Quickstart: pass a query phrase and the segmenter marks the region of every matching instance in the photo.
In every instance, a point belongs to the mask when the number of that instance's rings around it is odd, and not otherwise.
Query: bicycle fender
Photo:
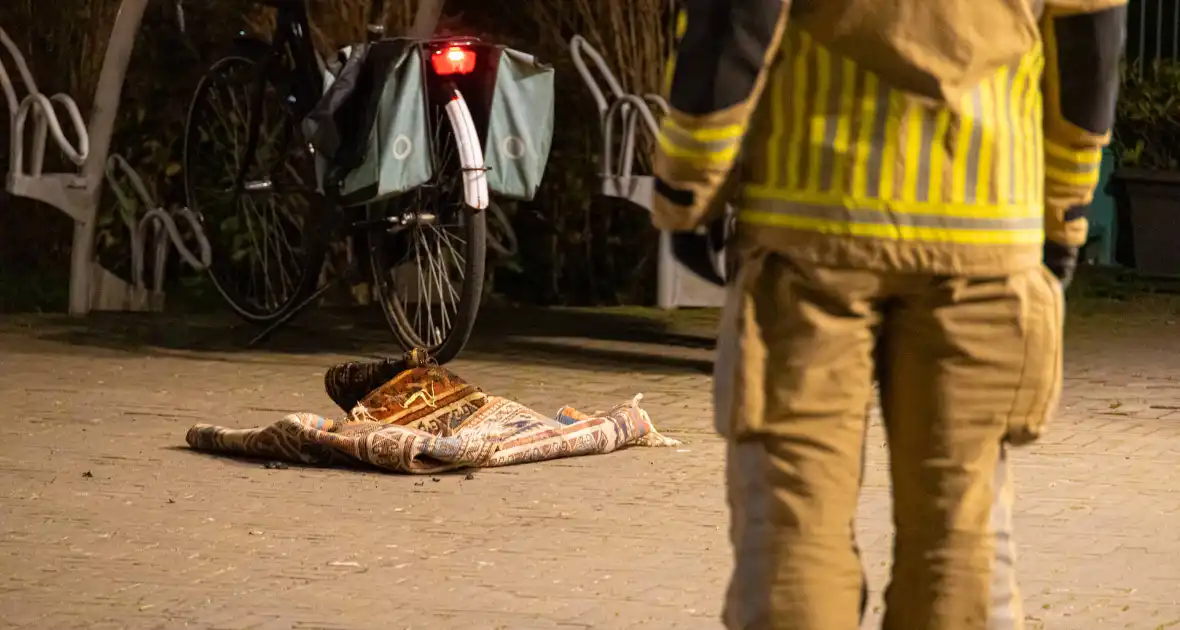
[[[479,135],[468,107],[461,93],[456,89],[445,109],[458,145],[458,151],[463,174],[464,197],[467,205],[474,209],[483,210],[489,206],[489,195],[484,158]]]

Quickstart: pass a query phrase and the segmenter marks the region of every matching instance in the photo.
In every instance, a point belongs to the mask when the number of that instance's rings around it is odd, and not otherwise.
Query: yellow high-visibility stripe
[[[822,167],[823,145],[826,134],[827,103],[829,94],[832,75],[830,55],[826,48],[818,45],[815,49],[815,56],[817,68],[817,82],[809,124],[810,140],[810,149],[807,188],[813,191],[819,190],[820,182],[820,172]]]
[[[776,66],[771,85],[771,131],[767,147],[767,183],[773,186],[781,185],[785,167],[782,161],[781,148],[786,127],[784,118],[785,108],[785,102],[784,98],[785,88],[784,83],[786,62],[781,60]]]
[[[663,90],[662,94],[666,97],[671,94],[671,88],[674,76],[675,68],[676,54],[673,52],[669,57],[665,64],[663,82]]]
[[[1029,199],[1035,198],[1035,180],[1040,169],[1035,166],[1043,161],[1042,157],[1034,153],[1035,143],[1031,134],[1041,125],[1041,121],[1032,121],[1032,104],[1035,92],[1041,88],[1038,83],[1034,82],[1035,68],[1035,62],[1028,78],[1028,88],[1022,98],[1022,118],[1029,127],[1029,134],[1025,139],[1020,148],[1022,152],[1022,159],[1029,165],[1024,174],[1024,181]]]
[[[669,116],[664,118],[661,124],[677,134],[686,136],[695,141],[704,143],[735,140],[741,137],[745,131],[744,125],[738,124],[727,125],[719,127],[704,127],[696,129],[691,129],[681,125],[673,118]]]
[[[906,116],[906,147],[903,168],[903,183],[902,200],[913,201],[917,199],[917,194],[919,171],[923,166],[921,159],[923,121],[925,116],[925,109],[911,103]]]
[[[1027,55],[1020,60],[1009,94],[1008,109],[1012,114],[1013,124],[1012,135],[1014,144],[1010,149],[1010,153],[1015,164],[1015,179],[1011,182],[1012,190],[1012,198],[1014,202],[1020,202],[1028,199],[1027,181],[1026,170],[1031,167],[1026,161],[1025,145],[1032,141],[1028,134],[1030,129],[1022,111],[1023,94],[1028,88],[1029,72],[1031,58]]]
[[[1034,116],[1031,110],[1023,111],[1023,118],[1026,129],[1026,136],[1021,148],[1026,165],[1026,172],[1024,176],[1026,200],[1038,203],[1036,189],[1036,182],[1043,177],[1043,157],[1036,152],[1035,137],[1042,134],[1043,120],[1038,116]],[[1034,95],[1040,91],[1041,87],[1040,69],[1042,61],[1039,50],[1030,56],[1026,80],[1026,89],[1022,96],[1021,108],[1026,108],[1026,104],[1034,99]]]
[[[1040,74],[1044,62],[1043,57],[1038,54],[1033,60],[1028,81],[1029,88],[1024,95],[1024,118],[1028,127],[1029,134],[1022,146],[1025,161],[1028,166],[1026,174],[1028,197],[1030,201],[1039,201],[1044,197],[1041,188],[1043,181],[1043,166],[1044,159],[1036,139],[1042,135],[1042,122],[1038,102],[1041,94],[1040,83]]]
[[[869,160],[872,154],[872,131],[876,115],[878,83],[877,77],[872,72],[866,72],[864,78],[864,90],[861,96],[861,118],[856,143],[853,168],[852,195],[857,198],[866,196]]]
[[[806,130],[804,123],[806,104],[806,99],[802,98],[792,98],[793,115],[790,138],[788,148],[787,177],[787,186],[791,188],[797,188],[799,183],[800,155],[805,140]],[[804,31],[797,31],[799,38],[799,49],[794,60],[793,75],[793,95],[803,95],[807,94],[808,74],[808,60],[811,43],[811,37]]]
[[[990,192],[996,129],[994,119],[993,104],[995,100],[990,81],[984,81],[979,87],[981,108],[980,117],[980,140],[976,173],[975,201],[983,203],[989,203],[993,201]]]
[[[1096,170],[1087,172],[1066,171],[1050,165],[1046,165],[1044,169],[1045,177],[1061,183],[1079,186],[1092,186],[1098,183],[1100,176],[1100,172]]]
[[[1056,158],[1081,165],[1097,166],[1101,164],[1102,156],[1101,149],[1095,149],[1075,150],[1058,144],[1046,138],[1045,145],[1045,153]]]
[[[1043,205],[1039,198],[1046,174],[1039,95],[1040,53],[1032,53],[989,76],[962,99],[959,108],[911,103],[903,91],[885,88],[880,78],[817,44],[805,31],[791,30],[784,60],[774,69],[764,130],[754,141],[765,144],[755,183],[747,180],[742,193],[747,202],[738,218],[745,222],[813,231],[916,240],[995,244],[1036,243],[1043,239]],[[678,143],[681,155],[708,148],[710,156],[695,156],[702,162],[733,159],[739,142],[722,150],[728,137],[714,130],[712,135],[693,136],[712,141],[713,147],[700,147],[679,134],[662,139],[662,145]],[[1055,182],[1093,176],[1062,161],[1049,175]]]
[[[662,152],[666,155],[691,161],[708,163],[713,165],[726,163],[734,160],[740,147],[736,144],[724,149],[711,151],[706,149],[690,148],[676,144],[663,134],[659,134],[657,141]]]
[[[818,232],[887,239],[932,242],[946,242],[976,245],[1006,245],[1037,244],[1043,241],[1044,236],[1043,229],[1001,230],[982,230],[886,224],[852,223],[841,221],[780,214],[771,212],[742,210],[737,217],[741,222]]]
[[[811,192],[800,190],[789,191],[757,185],[743,186],[743,196],[750,199],[817,206],[848,207],[907,215],[931,214],[950,217],[984,219],[1028,219],[1042,216],[1043,208],[1038,204],[999,204],[949,203],[934,201],[927,202],[854,197],[849,198],[836,192]]]
[[[950,119],[950,113],[948,109],[942,108],[936,114],[933,134],[930,147],[929,182],[928,199],[932,202],[940,202],[943,198],[943,182],[946,154],[946,137],[949,129]]]
[[[850,147],[851,122],[854,115],[856,80],[856,64],[846,57],[841,64],[842,77],[836,133],[833,146],[835,157],[833,166],[832,191],[844,193],[846,173],[849,161],[848,154]]]
[[[889,90],[887,98],[888,104],[886,128],[883,147],[881,147],[881,169],[878,196],[883,199],[889,199],[893,197],[896,165],[899,157],[898,136],[898,124],[895,124],[900,116],[900,110],[903,104],[901,94],[895,90]]]
[[[996,122],[997,137],[996,156],[996,175],[997,203],[1005,203],[1011,200],[1012,177],[1011,168],[1011,153],[1013,141],[1011,126],[1008,117],[1007,107],[1010,100],[1010,88],[1012,80],[1009,75],[1009,68],[1003,67],[994,78],[995,84],[994,94],[995,98],[995,107],[994,114]]]
[[[974,117],[979,114],[975,110],[974,99],[968,94],[963,97],[961,104],[961,110],[958,119],[959,124],[955,141],[952,169],[952,184],[951,203],[966,203],[966,185],[969,167],[970,149],[973,133]]]
[[[676,48],[682,40],[687,30],[687,11],[683,9],[677,12],[674,33],[674,46],[665,64],[663,82],[663,94],[666,98],[670,94],[675,70],[675,65],[677,53]]]
[[[1038,176],[1035,180],[1035,199],[1039,201],[1044,199],[1044,189],[1045,185],[1044,168],[1037,169]],[[1040,121],[1043,117],[1043,93],[1038,89],[1035,95],[1033,113],[1034,120]],[[1037,158],[1043,162],[1044,140],[1043,133],[1037,133],[1033,135],[1035,140],[1034,147]]]
[[[1101,166],[1100,163],[1081,163],[1073,161],[1062,160],[1051,154],[1046,150],[1043,166],[1047,168],[1056,168],[1063,171],[1078,173],[1090,173],[1099,171]]]

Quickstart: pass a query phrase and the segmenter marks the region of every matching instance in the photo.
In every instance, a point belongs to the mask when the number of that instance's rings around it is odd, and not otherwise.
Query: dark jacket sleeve
[[[661,123],[655,164],[656,186],[652,220],[661,229],[688,231],[704,224],[724,207],[726,185],[735,166],[749,121],[764,88],[769,67],[776,54],[788,16],[789,0],[686,0],[678,21],[676,50],[668,68],[667,95],[671,111]]]
[[[1043,83],[1044,113],[1045,219],[1046,237],[1057,250],[1074,252],[1085,243],[1088,230],[1085,209],[1091,201],[1098,182],[1102,150],[1110,140],[1120,79],[1119,70],[1125,38],[1127,9],[1126,0],[1048,0],[1041,22],[1045,56]]]

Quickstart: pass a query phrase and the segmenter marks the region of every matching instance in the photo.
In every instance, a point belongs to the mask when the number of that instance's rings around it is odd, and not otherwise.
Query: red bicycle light
[[[435,50],[432,55],[431,61],[434,72],[438,75],[442,76],[470,74],[474,70],[476,62],[476,55],[473,50],[459,46],[450,46],[442,49]]]

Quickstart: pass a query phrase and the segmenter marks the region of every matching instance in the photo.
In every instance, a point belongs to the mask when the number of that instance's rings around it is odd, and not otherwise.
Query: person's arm
[[[686,0],[678,21],[678,42],[669,70],[667,96],[671,110],[661,123],[655,162],[655,193],[652,222],[660,229],[689,232],[706,224],[724,205],[717,201],[733,169],[745,132],[766,80],[766,70],[778,49],[787,17],[790,0]]]
[[[1045,58],[1043,85],[1044,107],[1045,225],[1046,236],[1044,262],[1064,284],[1072,278],[1080,248],[1085,244],[1089,227],[1084,212],[1091,201],[1098,182],[1103,147],[1109,142],[1114,121],[1126,27],[1126,0],[1049,0],[1041,21]]]

